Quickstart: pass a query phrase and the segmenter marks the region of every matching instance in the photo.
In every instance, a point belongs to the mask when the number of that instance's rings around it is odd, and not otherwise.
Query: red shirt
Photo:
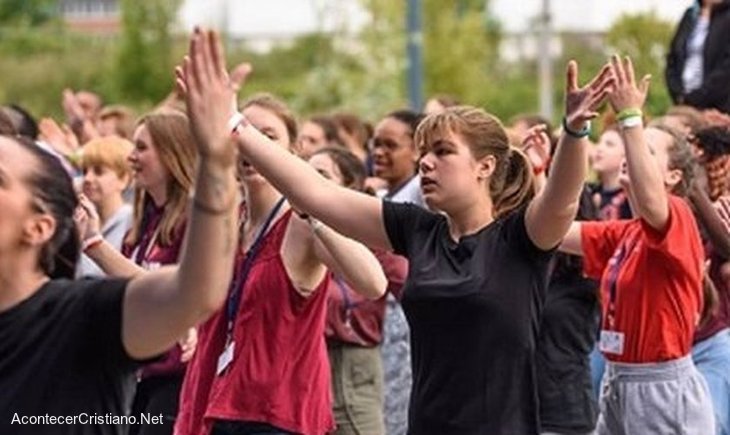
[[[328,343],[332,345],[345,344],[366,347],[374,347],[379,345],[383,338],[382,333],[386,302],[386,295],[376,300],[370,300],[360,295],[350,288],[341,278],[331,277],[327,290],[328,295],[326,328],[325,332]],[[386,251],[374,251],[383,269],[388,281],[387,291],[392,293],[400,300],[402,287],[408,272],[408,263],[405,258]]]
[[[189,365],[182,389],[179,412],[175,428],[176,434],[193,435],[209,434],[213,420],[228,420],[264,422],[288,431],[306,434],[324,434],[334,429],[330,384],[330,372],[324,337],[324,330],[328,279],[324,280],[309,297],[305,298],[296,290],[287,273],[280,252],[291,215],[289,211],[276,222],[264,238],[244,286],[233,331],[235,350],[233,360],[221,375],[216,375],[217,361],[224,348],[226,332],[226,309],[220,310],[199,328],[198,348]],[[240,255],[237,261],[245,261]]]
[[[615,362],[644,363],[659,362],[679,358],[689,354],[695,329],[702,307],[702,275],[704,256],[699,231],[691,210],[681,198],[669,195],[669,219],[664,231],[657,231],[640,219],[617,221],[583,223],[581,232],[585,272],[589,277],[601,280],[602,328],[624,333],[624,350],[622,355],[606,353],[608,359]],[[616,276],[614,327],[609,328],[610,291],[612,276]]]
[[[157,207],[150,201],[145,206],[146,217],[144,221],[144,227],[136,244],[132,245],[124,243],[121,250],[122,254],[146,270],[155,270],[162,266],[178,263],[185,234],[185,218],[176,228],[173,235],[172,243],[168,245],[162,245],[159,239],[159,227],[163,216],[164,208]],[[169,350],[161,360],[144,366],[141,372],[141,378],[147,378],[157,376],[166,376],[173,375],[182,376],[187,365],[181,362],[182,351],[180,345],[176,345]]]

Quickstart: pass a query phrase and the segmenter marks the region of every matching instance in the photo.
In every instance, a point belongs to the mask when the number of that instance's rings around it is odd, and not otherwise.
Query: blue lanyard
[[[349,290],[342,278],[337,275],[333,273],[332,276],[334,281],[338,287],[340,291],[344,304],[345,325],[348,327],[351,327],[350,321],[351,321],[352,310],[360,305],[364,304],[364,301],[358,302],[353,302],[349,294]]]
[[[269,213],[265,222],[248,251],[245,261],[239,262],[239,266],[235,271],[234,279],[232,280],[227,303],[227,342],[232,339],[233,326],[234,326],[239,304],[243,294],[243,290],[247,277],[251,270],[256,256],[259,250],[265,235],[272,222],[286,200],[282,196]]]

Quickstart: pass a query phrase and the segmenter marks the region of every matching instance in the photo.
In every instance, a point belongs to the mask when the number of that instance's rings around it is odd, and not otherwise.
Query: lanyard
[[[352,310],[364,302],[353,302],[350,296],[349,290],[347,286],[339,275],[332,274],[333,279],[340,291],[344,304],[345,324],[347,327],[351,327],[350,321],[351,319]]]
[[[636,245],[637,241],[632,241],[630,248],[629,245],[629,241],[625,239],[621,246],[609,263],[609,268],[607,280],[609,288],[609,301],[606,321],[607,320],[609,330],[614,330],[615,324],[616,303],[617,295],[617,280],[623,264],[627,256],[633,249]]]
[[[155,242],[161,229],[160,227],[163,211],[158,211],[155,205],[150,201],[145,204],[144,208],[141,229],[142,227],[142,234],[139,240],[136,251],[133,251],[131,256],[134,257],[134,262],[141,267],[148,259],[149,253]],[[154,227],[154,231],[151,232],[151,227]]]
[[[239,262],[239,267],[236,268],[234,278],[232,281],[227,302],[227,342],[231,342],[233,329],[238,311],[238,306],[243,293],[243,287],[250,272],[265,235],[274,218],[285,202],[285,198],[282,197],[275,205],[269,213],[262,228],[260,229],[243,262]]]

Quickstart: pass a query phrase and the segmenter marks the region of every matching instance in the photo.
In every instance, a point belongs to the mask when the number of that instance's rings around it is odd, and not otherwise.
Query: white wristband
[[[239,112],[234,112],[234,113],[230,118],[227,123],[228,129],[232,133],[237,131],[239,125],[245,121],[245,117]]]
[[[632,116],[619,121],[619,126],[623,129],[632,128],[634,127],[643,125],[643,121],[641,116]]]
[[[90,248],[104,241],[102,234],[96,234],[82,241],[82,245],[81,247],[83,252],[87,251]]]

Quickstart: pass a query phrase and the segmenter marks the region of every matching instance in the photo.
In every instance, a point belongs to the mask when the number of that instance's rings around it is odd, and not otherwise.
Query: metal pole
[[[550,6],[550,0],[542,0],[542,8],[540,16],[540,20],[538,46],[539,89],[539,94],[540,114],[549,121],[553,121],[553,106],[552,89],[553,85],[552,74],[552,56],[550,48],[552,36]]]
[[[407,76],[409,101],[411,109],[418,111],[422,110],[423,104],[423,72],[422,49],[423,44],[421,0],[408,0],[407,21],[407,47],[408,65]]]

